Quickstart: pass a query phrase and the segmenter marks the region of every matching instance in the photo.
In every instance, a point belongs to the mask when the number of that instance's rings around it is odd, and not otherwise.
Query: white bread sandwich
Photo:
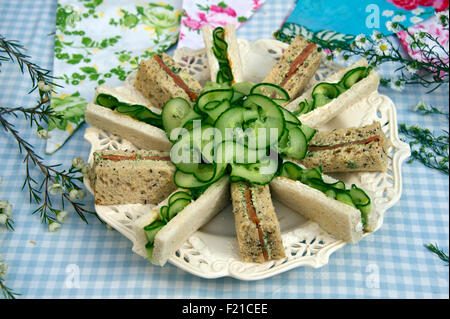
[[[354,127],[343,129],[338,129],[327,132],[318,131],[308,143],[308,151],[305,158],[299,162],[307,168],[322,167],[323,172],[364,172],[378,171],[385,172],[388,164],[388,156],[387,154],[390,143],[382,130],[379,121],[372,124],[361,127]]]
[[[161,109],[168,100],[177,97],[183,98],[193,104],[202,90],[200,83],[196,80],[186,71],[182,69],[180,65],[176,63],[172,57],[164,53],[155,55],[147,60],[142,60],[136,75],[136,79],[134,85],[151,103],[154,106]]]
[[[285,257],[285,253],[281,237],[280,226],[272,203],[271,196],[268,184],[263,186],[255,185],[245,182],[236,182],[231,184],[231,193],[237,238],[241,256],[244,262],[250,262],[261,263],[275,259],[280,259]]]
[[[132,143],[139,148],[153,150],[169,151],[172,145],[162,127],[161,111],[152,107],[146,98],[137,93],[133,87],[124,87],[116,88],[105,85],[101,85],[96,88],[96,93],[94,103],[88,103],[85,116],[87,123],[104,130],[112,134],[116,134]]]
[[[316,128],[326,123],[341,113],[355,103],[368,96],[378,89],[379,81],[378,75],[376,71],[370,67],[365,59],[360,59],[352,65],[336,72],[328,77],[322,82],[309,89],[297,98],[285,106],[290,111],[297,115],[300,121],[304,124],[311,127]]]
[[[138,218],[135,222],[134,227],[139,237],[144,239],[147,243],[145,247],[148,253],[148,257],[153,264],[163,266],[168,260],[183,244],[192,234],[206,224],[217,214],[228,205],[230,196],[229,189],[229,181],[227,177],[224,177],[211,185],[197,198],[189,191],[177,190],[148,213]]]
[[[299,96],[304,90],[314,75],[321,62],[321,54],[318,50],[316,45],[297,35],[286,50],[283,55],[263,81],[263,83],[271,83],[279,86],[288,92],[291,101],[292,100]]]
[[[275,199],[281,202],[306,218],[315,222],[324,230],[330,233],[336,237],[346,242],[355,243],[360,240],[365,232],[371,232],[377,230],[378,217],[369,196],[361,189],[354,185],[348,190],[344,183],[322,174],[320,169],[316,169],[306,170],[291,162],[284,162],[283,165],[281,176],[274,178],[270,184],[271,191]]]
[[[232,85],[243,80],[242,62],[236,37],[236,31],[234,25],[227,25],[223,27],[218,27],[214,29],[211,26],[207,25],[202,28],[202,34],[206,50],[212,82],[225,83]]]
[[[97,151],[93,153],[94,160],[92,168],[90,171],[90,180],[94,195],[96,205],[146,204],[157,204],[166,198],[176,187],[173,181],[173,176],[176,169],[170,161],[169,153],[141,150],[134,152],[115,150],[109,150],[107,151]]]

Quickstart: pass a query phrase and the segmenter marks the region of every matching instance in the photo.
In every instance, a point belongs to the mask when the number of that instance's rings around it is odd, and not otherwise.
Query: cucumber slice
[[[153,243],[147,243],[145,247],[146,249],[147,255],[149,260],[152,262],[152,256],[154,247]]]
[[[325,191],[325,195],[334,199],[336,198],[336,192],[332,189],[328,189],[330,190]]]
[[[243,104],[244,108],[254,111],[256,110],[259,115],[258,119],[243,126],[244,131],[245,129],[250,128],[254,129],[254,135],[257,143],[251,145],[258,145],[259,148],[265,148],[274,143],[280,140],[284,132],[286,124],[283,114],[279,106],[269,98],[263,95],[253,94],[247,97]],[[259,130],[264,128],[265,138],[265,145],[260,145],[263,140],[260,141],[260,136],[258,135],[264,131]]]
[[[289,94],[282,88],[274,84],[270,83],[260,83],[256,85],[251,89],[250,94],[260,94],[265,96],[273,100],[275,100],[279,102],[288,102],[290,99]]]
[[[336,98],[338,96],[338,92],[339,92],[336,86],[337,85],[333,83],[329,83],[324,82],[317,84],[314,88],[312,92],[312,96],[317,95],[324,95],[330,99]]]
[[[370,199],[368,195],[361,189],[359,188],[354,184],[353,184],[349,192],[351,197],[354,204],[358,206],[358,205],[362,205],[362,206],[366,205],[370,203]]]
[[[298,116],[300,115],[309,113],[313,108],[313,102],[306,100],[299,103],[298,110],[296,110],[293,114]]]
[[[326,96],[326,95],[321,94],[317,94],[313,96],[314,101],[313,108],[315,108],[328,104],[332,99]]]
[[[367,75],[366,72],[367,68],[365,67],[358,67],[348,71],[343,77],[340,82],[341,85],[347,89],[348,89],[353,85],[363,78]]]
[[[179,191],[171,195],[168,201],[169,206],[177,200],[182,198],[183,199],[192,200],[192,195],[188,193],[185,191]]]
[[[346,188],[346,186],[344,182],[340,181],[337,182],[333,184],[330,184],[331,187],[336,188],[341,190],[345,190]]]
[[[245,108],[238,106],[230,108],[224,112],[219,116],[214,124],[215,128],[221,133],[222,140],[233,140],[235,136],[231,135],[232,131],[226,129],[232,129],[241,128],[244,120],[244,114]]]
[[[278,145],[278,152],[282,155],[300,160],[306,156],[307,150],[307,140],[301,129],[293,124],[287,122],[287,127],[285,131],[286,133],[282,136],[286,137],[281,139]]]
[[[169,221],[168,216],[168,209],[169,207],[165,205],[166,206],[161,207],[159,213],[160,220],[164,222],[165,223],[167,223]]]
[[[244,81],[244,82],[235,83],[232,87],[232,88],[234,91],[235,92],[241,93],[243,95],[250,95],[250,93],[255,84],[252,82],[248,81]]]
[[[114,109],[117,105],[119,101],[118,100],[118,99],[113,96],[107,94],[101,93],[100,95],[99,93],[96,99],[96,104],[112,109]]]
[[[337,200],[352,207],[357,208],[354,204],[350,195],[345,192],[338,192],[336,196],[336,200]]]
[[[302,170],[301,177],[301,181],[311,180],[314,179],[322,182],[323,185],[322,177],[322,173],[321,168],[312,168],[310,169],[306,169]]]
[[[169,100],[164,106],[162,112],[162,121],[164,129],[167,135],[172,142],[177,140],[171,136],[172,130],[176,128],[181,128],[185,126],[189,121],[196,119],[201,119],[201,115],[192,110],[188,102],[185,99],[177,97]]]
[[[161,220],[157,219],[159,220],[156,220],[150,224],[144,227],[144,229],[148,242],[149,243],[153,244],[156,235],[159,231],[161,228],[165,226],[165,223]]]
[[[230,100],[233,96],[233,91],[230,87],[229,89],[222,89],[210,90],[203,93],[199,96],[194,107],[195,110],[200,113],[208,114],[208,109],[206,109],[206,105],[207,105],[211,102],[215,101],[220,102],[224,100]]]
[[[283,114],[285,121],[288,122],[298,125],[301,125],[301,123],[299,119],[291,112],[288,110],[284,108],[280,108]]]
[[[235,163],[231,165],[231,169],[230,178],[233,181],[246,181],[253,184],[264,185],[270,182],[274,177],[277,170],[278,166],[277,160],[267,157],[258,163],[252,164],[239,164]]]
[[[229,109],[231,105],[229,100],[225,100],[221,101],[212,101],[205,105],[205,109],[204,113],[206,113],[211,120],[212,123],[214,123],[220,115],[228,109]]]
[[[307,141],[309,142],[315,134],[317,131],[317,130],[306,125],[302,124],[301,123],[300,128],[305,136]]]
[[[367,221],[371,212],[371,204],[370,202],[365,205],[357,205],[357,207],[360,211],[361,213],[361,217],[363,226],[365,226],[367,225]]]
[[[179,213],[188,205],[189,205],[191,201],[188,199],[180,198],[173,202],[169,207],[168,212],[168,216],[169,220],[170,220],[176,216]]]
[[[281,171],[280,176],[281,176],[294,180],[300,180],[302,171],[301,167],[300,167],[296,164],[292,162],[285,162],[282,164]]]
[[[244,163],[248,164],[257,163],[266,156],[266,149],[252,149],[248,148],[243,144],[237,143],[233,141],[224,141],[215,147],[214,154],[214,162],[216,163],[229,164],[233,163],[244,164]]]

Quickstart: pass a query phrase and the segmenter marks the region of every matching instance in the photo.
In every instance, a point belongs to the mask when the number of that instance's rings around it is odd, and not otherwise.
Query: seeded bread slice
[[[283,87],[288,93],[291,100],[292,100],[302,93],[314,75],[320,64],[321,60],[321,54],[315,47],[303,63],[283,86]],[[279,86],[284,79],[290,68],[292,63],[308,45],[309,43],[306,39],[299,36],[297,36],[292,42],[283,55],[266,77],[263,82],[268,83],[272,83]]]
[[[179,97],[183,98],[192,104],[194,103],[184,89],[178,86],[170,75],[160,67],[157,61],[156,62],[153,57],[149,59],[141,61],[135,80],[134,85],[144,96],[148,98],[151,103],[158,108],[162,108],[166,102],[172,98]],[[167,66],[183,80],[190,89],[192,91],[198,94],[201,92],[202,88],[199,82],[192,77],[189,73],[182,69],[180,65],[175,62],[173,58],[163,52],[160,57],[166,66]]]
[[[337,172],[386,171],[388,163],[388,157],[387,153],[390,142],[383,132],[379,121],[359,128],[355,127],[344,129],[339,129],[328,132],[317,132],[308,144],[310,146],[327,146],[363,140],[377,135],[381,139],[366,144],[348,145],[337,148],[324,150],[309,151],[304,159],[300,163],[309,168],[321,166],[324,172]]]
[[[249,219],[246,199],[244,193],[246,187],[250,187],[252,195],[252,205],[254,206],[259,222],[260,227],[265,237],[266,248],[269,253],[269,259],[280,259],[285,257],[285,253],[281,237],[280,226],[272,203],[270,191],[268,185],[262,186],[252,185],[242,182],[231,183],[231,195],[238,243],[242,259],[246,262],[254,262],[261,263],[265,262],[257,226],[255,222]]]
[[[91,184],[94,191],[95,203],[97,205],[143,204],[156,204],[160,202],[170,194],[176,187],[173,181],[173,177],[175,169],[172,163],[166,160],[134,159],[113,161],[102,157],[109,155],[128,156],[156,156],[169,157],[168,153],[153,151],[147,151],[141,150],[136,152],[118,151],[100,151],[94,153],[94,161],[90,176]]]
[[[358,242],[362,238],[363,232],[363,226],[361,218],[361,212],[357,209],[330,198],[320,191],[310,187],[298,181],[291,180],[283,177],[275,177],[270,184],[270,188],[275,199],[281,202],[306,218],[318,223],[320,227],[338,238],[347,242],[354,243]]]

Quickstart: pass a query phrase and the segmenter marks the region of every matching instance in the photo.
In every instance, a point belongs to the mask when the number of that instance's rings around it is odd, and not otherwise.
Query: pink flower
[[[218,13],[223,13],[228,15],[232,17],[236,17],[236,11],[230,7],[225,8],[215,5],[211,5],[210,10],[210,11]]]
[[[207,22],[206,14],[201,12],[197,13],[198,18],[199,17],[202,22]]]
[[[253,8],[251,9],[255,10],[259,9],[263,4],[264,3],[260,2],[260,0],[253,0]]]
[[[193,19],[186,13],[186,18],[182,19],[182,23],[189,29],[196,30],[200,29],[203,25],[202,22],[197,20]]]
[[[392,3],[397,7],[407,10],[412,10],[417,8],[418,6],[417,0],[386,0],[391,3]]]

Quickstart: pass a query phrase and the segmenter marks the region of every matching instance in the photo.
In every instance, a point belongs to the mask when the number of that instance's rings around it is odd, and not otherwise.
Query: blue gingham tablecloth
[[[30,214],[36,206],[28,204],[28,193],[21,191],[25,170],[14,139],[2,130],[0,134],[0,176],[4,180],[0,186],[0,199],[13,203],[14,233],[0,226],[0,252],[9,265],[6,284],[21,294],[20,298],[449,298],[449,267],[422,246],[426,243],[436,243],[448,253],[449,235],[449,177],[417,163],[403,165],[403,194],[400,201],[386,213],[383,228],[355,245],[347,245],[333,254],[326,266],[316,269],[301,267],[264,280],[248,282],[227,278],[209,280],[196,277],[171,265],[156,267],[131,251],[131,242],[117,232],[109,229],[92,217],[87,225],[73,213],[58,233],[51,233],[40,223],[39,216]],[[53,35],[55,24],[56,1],[50,0],[0,0],[0,33],[8,39],[17,39],[28,49],[28,53],[38,65],[51,70],[53,62]],[[428,96],[422,87],[409,87],[403,93],[381,88],[381,92],[391,97],[396,105],[399,123],[418,124],[436,131],[448,128],[448,118],[433,115],[425,116],[415,113],[412,108],[421,100],[448,110],[448,86]],[[272,33],[279,27],[293,5],[293,1],[267,0],[263,6],[238,32],[238,36],[253,41],[262,38],[271,38]],[[0,106],[32,106],[37,97],[26,94],[30,88],[30,81],[19,73],[17,64],[2,63],[0,77]],[[71,138],[63,148],[51,156],[42,156],[50,163],[62,163],[63,167],[70,167],[73,157],[81,156],[87,160],[89,145],[83,138],[86,123]],[[44,154],[45,142],[37,138],[34,130],[29,129],[25,120],[10,118],[26,140],[32,143],[39,154]],[[93,211],[93,198],[89,194],[83,202]]]

